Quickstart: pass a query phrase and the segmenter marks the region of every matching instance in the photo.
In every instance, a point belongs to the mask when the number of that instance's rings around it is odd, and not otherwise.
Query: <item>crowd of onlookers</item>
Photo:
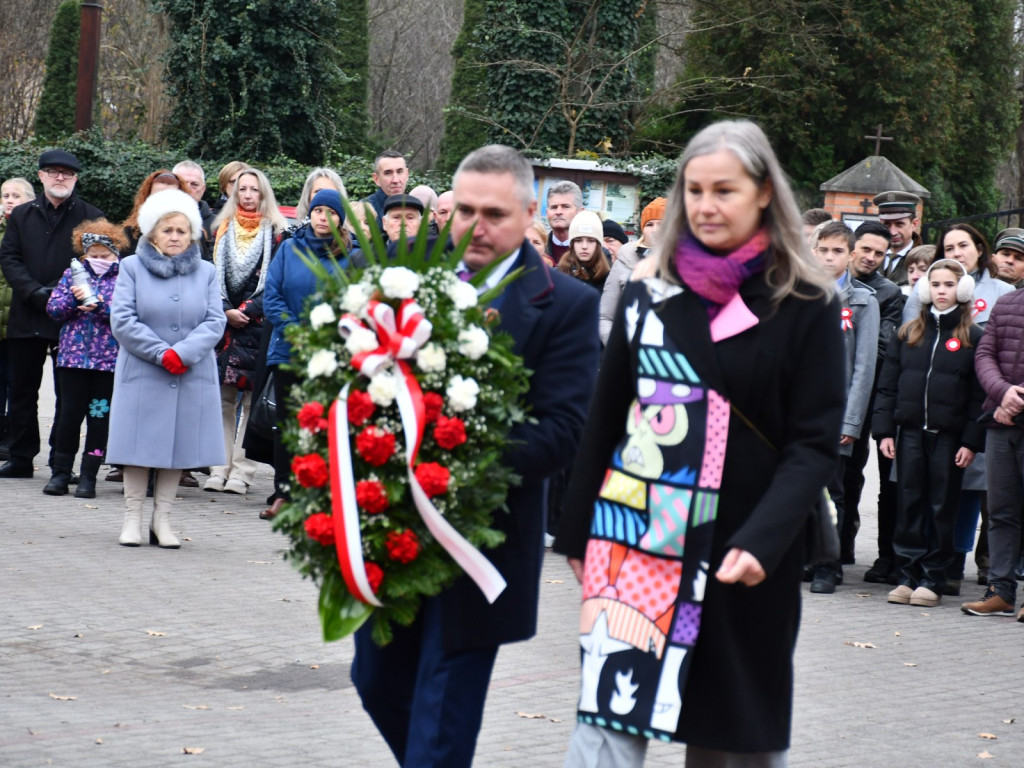
[[[31,478],[39,449],[38,395],[47,356],[54,359],[53,384],[57,401],[47,460],[50,475],[43,493],[93,498],[102,465],[110,465],[105,480],[125,483],[126,497],[138,508],[138,494],[151,494],[162,509],[176,484],[216,492],[247,494],[260,462],[274,465],[276,487],[260,517],[273,519],[286,499],[291,460],[279,434],[247,429],[254,398],[266,392],[283,412],[296,375],[286,368],[290,353],[283,329],[297,321],[317,283],[300,258],[314,253],[329,270],[359,260],[356,233],[377,229],[386,243],[414,237],[425,219],[431,236],[443,232],[454,211],[453,193],[419,186],[407,191],[410,171],[402,154],[387,150],[375,159],[373,180],[378,189],[363,201],[348,200],[343,179],[330,168],[315,168],[308,176],[289,222],[264,172],[241,161],[228,162],[217,174],[217,200],[209,205],[203,167],[189,160],[150,173],[140,182],[130,214],[121,222],[109,222],[102,212],[74,194],[81,163],[70,153],[52,149],[39,157],[40,195],[23,177],[4,181],[0,291],[0,432],[1,478]],[[629,271],[652,245],[666,202],[660,198],[643,209],[638,238],[631,241],[621,225],[585,209],[579,185],[560,181],[547,193],[547,224],[537,217],[524,233],[547,264],[601,291],[606,326]],[[218,448],[210,459],[211,426],[204,389],[192,391],[193,363],[182,360],[180,375],[166,359],[178,336],[209,331],[215,303],[225,323],[209,351],[216,367]],[[163,329],[152,326],[157,309],[151,295],[137,297],[140,276],[159,276],[175,311],[184,311],[187,298],[216,289],[217,299],[202,317],[176,317]],[[132,355],[159,367],[176,399],[157,414],[161,382],[155,380],[151,401],[138,400],[139,411],[127,417],[127,393],[146,366],[133,370]],[[190,287],[181,286],[185,274],[160,275],[158,254],[178,266],[194,251],[198,259]],[[132,450],[146,454],[121,456],[119,429],[131,420],[141,423]],[[119,351],[140,324],[152,332],[143,348]],[[145,437],[174,446],[171,456],[152,456]],[[151,270],[128,276],[121,260],[132,255]],[[183,232],[164,234],[165,217],[183,216]],[[122,544],[139,542],[135,514],[122,537]],[[122,301],[130,302],[133,315],[122,319],[116,310]],[[157,417],[182,411],[176,423]],[[77,455],[84,421],[85,437],[80,460]]]
[[[997,233],[993,247],[971,223],[953,223],[940,233],[935,246],[920,244],[920,198],[908,192],[892,191],[874,197],[879,221],[857,222],[854,229],[820,208],[804,212],[804,230],[816,258],[835,279],[842,305],[840,321],[844,336],[847,399],[840,445],[841,458],[828,489],[837,509],[842,562],[818,563],[805,574],[812,593],[831,593],[843,580],[842,565],[854,562],[853,545],[859,523],[858,509],[870,438],[876,440],[880,488],[878,499],[878,557],[864,575],[865,582],[892,584],[889,603],[934,607],[944,595],[960,595],[967,555],[974,551],[979,584],[989,586],[981,600],[964,603],[961,610],[970,615],[1012,615],[1020,561],[1022,485],[1015,419],[1020,412],[1021,371],[1015,360],[1024,319],[1017,319],[1018,290],[1024,283],[1024,230],[1010,227]]]

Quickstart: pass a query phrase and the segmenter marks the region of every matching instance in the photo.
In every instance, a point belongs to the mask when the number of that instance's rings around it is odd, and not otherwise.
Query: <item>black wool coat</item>
[[[45,311],[46,299],[34,293],[41,288],[54,288],[74,257],[71,238],[74,228],[84,221],[105,217],[101,210],[73,195],[57,209],[56,225],[51,227],[47,209],[51,205],[45,195],[41,194],[32,201],[17,207],[11,213],[0,249],[0,267],[13,292],[6,338],[40,338],[54,341],[58,340],[61,324],[51,319]]]
[[[872,423],[872,432],[876,438],[895,437],[897,426],[934,429],[960,436],[961,444],[977,453],[983,451],[985,440],[984,430],[977,421],[984,398],[984,392],[975,373],[975,352],[983,334],[983,330],[974,324],[969,331],[970,345],[961,344],[952,334],[966,309],[962,306],[938,318],[929,312],[923,338],[915,347],[894,336],[888,348],[878,384]]]
[[[800,619],[801,583],[807,524],[813,505],[836,466],[844,401],[844,351],[837,300],[788,298],[775,306],[763,274],[754,276],[741,286],[740,295],[759,323],[741,333],[712,344],[707,311],[699,297],[689,289],[664,301],[657,311],[666,331],[697,371],[763,434],[760,438],[734,412],[730,419],[726,454],[700,631],[684,693],[682,713],[676,739],[710,749],[745,752],[783,750],[789,747],[793,683],[792,660]],[[554,551],[583,559],[596,498],[615,447],[624,432],[629,405],[636,395],[637,346],[628,342],[626,313],[632,291],[645,290],[641,284],[628,283],[603,357],[598,382],[568,491]],[[756,587],[720,583],[713,575],[733,546],[751,552],[763,566],[768,577]]]

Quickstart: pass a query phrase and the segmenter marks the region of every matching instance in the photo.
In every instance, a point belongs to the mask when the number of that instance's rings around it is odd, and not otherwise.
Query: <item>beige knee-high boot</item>
[[[161,469],[157,471],[154,487],[154,507],[150,530],[150,544],[157,543],[163,548],[180,548],[181,544],[170,528],[170,508],[176,494],[181,474],[180,470]]]
[[[126,466],[123,471],[125,513],[122,531],[118,542],[124,546],[140,546],[142,542],[142,508],[146,498],[149,468]]]

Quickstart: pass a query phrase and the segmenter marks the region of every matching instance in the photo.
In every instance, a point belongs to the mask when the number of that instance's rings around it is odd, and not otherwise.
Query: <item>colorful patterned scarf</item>
[[[763,270],[770,245],[767,229],[762,228],[747,242],[729,254],[719,255],[708,251],[699,240],[687,233],[681,237],[674,256],[674,263],[679,276],[687,286],[701,297],[707,307],[710,319],[714,319],[721,307],[731,300],[745,280]]]

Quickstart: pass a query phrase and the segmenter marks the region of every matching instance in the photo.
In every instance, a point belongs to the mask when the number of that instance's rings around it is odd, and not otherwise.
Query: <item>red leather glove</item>
[[[184,374],[189,369],[182,362],[179,356],[173,349],[169,349],[164,354],[161,360],[162,366],[170,373],[176,375]]]

